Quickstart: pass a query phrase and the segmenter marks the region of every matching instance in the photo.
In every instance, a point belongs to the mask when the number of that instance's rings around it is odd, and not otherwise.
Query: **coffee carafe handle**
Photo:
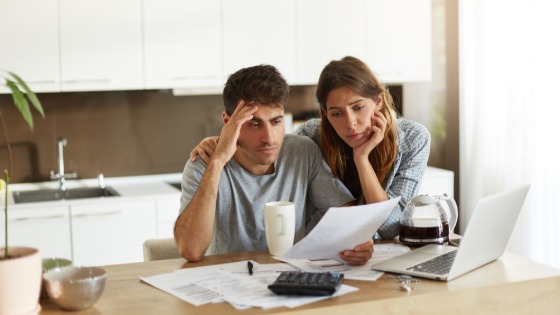
[[[449,231],[452,233],[458,220],[458,208],[456,203],[453,197],[449,196],[447,196],[447,194],[442,195],[444,196],[439,195],[433,197],[439,202],[444,201],[447,203],[450,214],[449,222]]]
[[[445,196],[444,200],[446,201],[449,208],[451,217],[449,222],[450,232],[452,233],[455,227],[458,220],[458,208],[456,203],[453,197],[448,197],[447,195],[443,195]]]

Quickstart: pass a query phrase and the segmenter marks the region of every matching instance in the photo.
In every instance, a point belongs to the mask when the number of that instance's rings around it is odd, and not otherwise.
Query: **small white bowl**
[[[92,307],[100,297],[104,289],[107,276],[107,272],[103,269],[98,267],[81,267],[67,266],[69,267],[58,268],[45,272],[43,277],[49,298],[57,305],[63,309],[68,310],[82,310]]]

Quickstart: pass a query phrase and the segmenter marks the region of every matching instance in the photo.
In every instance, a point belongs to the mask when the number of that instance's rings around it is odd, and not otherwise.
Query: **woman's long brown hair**
[[[382,112],[387,120],[387,126],[384,138],[369,155],[369,160],[378,178],[379,182],[383,185],[387,175],[396,159],[397,151],[397,141],[398,133],[393,113],[393,99],[385,85],[381,83],[365,63],[354,57],[349,56],[338,60],[331,61],[323,70],[319,79],[316,95],[321,109],[320,114],[321,119],[320,130],[320,146],[323,156],[335,176],[341,180],[357,199],[363,195],[356,167],[353,158],[353,151],[338,135],[328,120],[326,113],[326,101],[330,92],[341,87],[345,87],[359,95],[376,101],[381,94],[382,98]]]

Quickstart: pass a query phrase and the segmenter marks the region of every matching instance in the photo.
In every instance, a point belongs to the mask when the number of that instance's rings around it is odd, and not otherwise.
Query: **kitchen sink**
[[[81,188],[76,188],[64,190],[56,189],[47,189],[24,191],[17,191],[13,192],[13,195],[15,203],[25,203],[60,200],[67,199],[79,199],[88,198],[107,197],[120,196],[115,190],[110,187],[101,188],[99,187],[83,187]]]

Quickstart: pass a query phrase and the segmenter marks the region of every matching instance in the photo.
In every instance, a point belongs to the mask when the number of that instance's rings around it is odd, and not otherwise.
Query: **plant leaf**
[[[45,119],[45,115],[41,104],[39,100],[26,83],[16,74],[12,72],[8,71],[7,73],[13,78],[14,78],[17,83],[24,89],[27,97],[31,102],[36,109],[41,115]]]
[[[15,82],[11,80],[7,79],[5,84],[11,89],[14,102],[15,106],[18,108],[27,124],[28,124],[31,130],[33,130],[33,120],[27,99],[19,89]]]

